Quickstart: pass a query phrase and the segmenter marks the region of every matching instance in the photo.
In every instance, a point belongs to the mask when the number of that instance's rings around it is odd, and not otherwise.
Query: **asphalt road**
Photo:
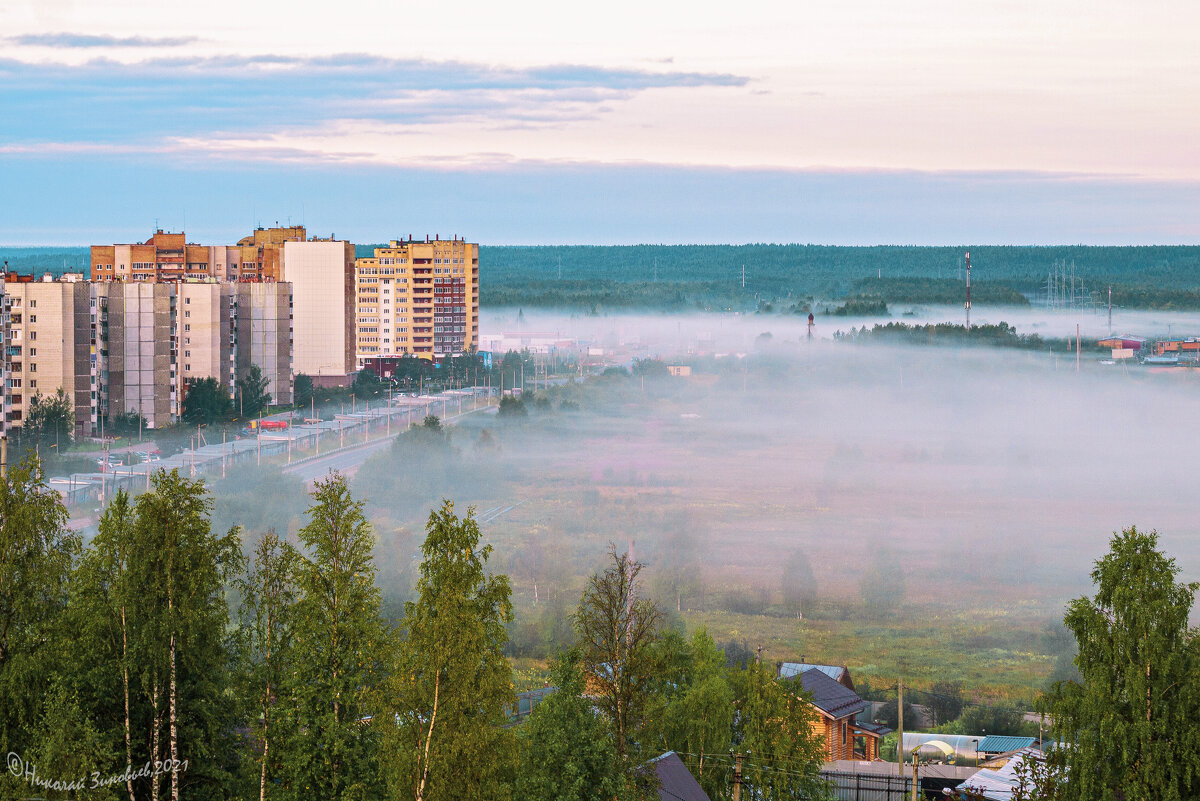
[[[283,472],[299,477],[308,484],[332,472],[339,472],[351,477],[368,458],[381,450],[389,447],[400,432],[396,432],[392,437],[375,440],[354,448],[348,448],[335,453],[309,460],[302,464],[285,467]],[[468,409],[459,414],[452,415],[443,419],[443,423],[449,424],[462,417],[475,413],[495,413],[495,407],[484,406],[473,411]],[[420,414],[432,413],[436,414],[441,408],[440,400],[421,410]],[[417,415],[414,408],[414,422]]]

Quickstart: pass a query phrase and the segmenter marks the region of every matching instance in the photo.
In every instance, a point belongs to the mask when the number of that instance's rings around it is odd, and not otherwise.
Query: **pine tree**
[[[1144,534],[1133,527],[1113,536],[1109,554],[1097,561],[1091,575],[1097,591],[1093,598],[1078,598],[1070,604],[1064,621],[1076,638],[1080,649],[1075,660],[1083,681],[1059,683],[1045,700],[1046,709],[1053,717],[1068,775],[1066,798],[1111,801],[1139,798],[1173,801],[1195,797],[1200,790],[1200,732],[1195,723],[1200,712],[1197,682],[1197,640],[1188,623],[1197,583],[1177,583],[1178,566],[1157,549],[1157,533]]]
[[[507,576],[489,574],[486,569],[492,546],[479,547],[480,531],[472,513],[459,520],[450,501],[446,501],[429,515],[416,601],[406,603],[398,661],[387,694],[393,705],[389,713],[399,717],[399,726],[387,735],[392,798],[424,801],[447,799],[496,799],[508,796],[515,757],[515,742],[511,731],[501,727],[513,702],[511,666],[502,651],[507,635],[504,625],[512,620],[511,591]]]
[[[376,729],[389,724],[373,717],[369,701],[380,682],[389,639],[380,615],[380,593],[374,582],[373,534],[360,502],[353,499],[343,476],[337,474],[316,483],[308,524],[298,532],[303,551],[295,572],[299,596],[294,608],[292,668],[278,709],[291,740],[281,747],[283,796],[308,801],[375,798],[381,793]]]

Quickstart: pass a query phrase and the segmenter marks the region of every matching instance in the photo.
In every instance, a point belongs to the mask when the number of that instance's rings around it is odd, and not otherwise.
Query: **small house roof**
[[[779,667],[779,678],[792,678],[805,672],[817,670],[853,690],[853,684],[847,667],[834,665],[814,664],[803,662],[780,662]]]
[[[820,670],[809,670],[799,673],[799,680],[804,689],[813,695],[813,702],[822,712],[836,719],[846,717],[862,710],[867,705],[857,694]]]
[[[711,801],[679,756],[675,752],[670,751],[650,761],[659,780],[659,801]]]

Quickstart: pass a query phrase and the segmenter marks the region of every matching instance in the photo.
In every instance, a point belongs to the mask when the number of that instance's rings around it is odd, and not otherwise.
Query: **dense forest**
[[[530,246],[481,246],[481,301],[484,306],[566,307],[598,312],[621,308],[706,309],[754,309],[770,302],[779,311],[801,311],[809,300],[834,301],[857,296],[877,296],[887,303],[959,303],[964,282],[964,247],[871,246],[857,247],[789,244],[748,244],[742,245]],[[1112,287],[1114,304],[1122,307],[1178,310],[1200,308],[1200,246],[1101,247],[1079,246],[971,246],[974,300],[980,304],[1023,305],[1044,297],[1048,275],[1056,270],[1074,276],[1077,289],[1107,303],[1107,288]],[[0,248],[0,256],[11,269],[26,273],[88,270],[87,248]],[[358,255],[370,255],[376,245],[358,245]]]

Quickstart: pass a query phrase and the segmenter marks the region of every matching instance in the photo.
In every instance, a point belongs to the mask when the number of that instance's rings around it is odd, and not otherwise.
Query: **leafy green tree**
[[[351,387],[351,391],[357,398],[368,400],[387,395],[387,387],[373,371],[364,369],[357,372]]]
[[[204,424],[208,425],[231,418],[233,410],[233,402],[227,390],[215,378],[209,377],[193,381],[187,388],[183,402],[182,419],[192,425]]]
[[[144,759],[142,734],[144,730],[134,654],[141,651],[141,633],[147,610],[143,608],[145,598],[129,578],[131,563],[146,553],[138,548],[135,536],[135,512],[127,491],[119,490],[100,517],[97,534],[72,577],[70,624],[74,632],[74,649],[82,668],[75,673],[75,682],[84,698],[83,703],[109,738],[121,743],[120,751],[125,765],[135,764],[135,738],[138,759]],[[128,778],[124,785],[129,797],[134,797],[133,780]]]
[[[598,707],[609,724],[619,762],[628,787],[632,789],[645,783],[643,744],[649,723],[648,712],[650,691],[658,677],[661,656],[655,646],[660,632],[662,612],[639,592],[638,577],[644,565],[612,547],[609,552],[611,563],[604,571],[591,575],[585,588],[573,621],[581,656],[580,666]]]
[[[608,728],[584,696],[585,686],[579,667],[579,653],[570,651],[561,653],[551,666],[551,679],[557,690],[535,708],[527,721],[519,730],[521,761],[514,797],[533,801],[608,801],[622,795],[623,784],[615,750]]]
[[[292,655],[294,614],[297,597],[295,574],[299,556],[289,544],[281,540],[272,529],[264,534],[255,547],[248,571],[239,583],[242,599],[242,625],[247,653],[244,693],[254,710],[252,733],[262,749],[256,755],[259,765],[259,799],[265,801],[269,782],[274,786],[282,770],[278,742],[282,739],[275,724],[277,699],[293,666]]]
[[[115,436],[133,436],[142,433],[146,430],[146,421],[138,412],[131,410],[111,418],[106,423],[105,434]]]
[[[806,552],[802,549],[795,549],[784,564],[781,580],[781,587],[784,604],[798,619],[802,617],[803,609],[808,606],[815,600],[817,593],[817,582]]]
[[[183,788],[216,796],[232,792],[233,766],[229,759],[229,745],[236,708],[229,704],[213,704],[213,699],[232,694],[232,644],[227,637],[229,622],[224,588],[243,568],[237,529],[218,535],[212,531],[208,515],[212,504],[202,480],[183,479],[177,471],[159,471],[152,477],[152,490],[139,496],[135,505],[134,542],[125,578],[139,597],[140,623],[130,652],[150,711],[150,760],[189,760],[188,772],[173,771],[165,778],[172,799],[179,799]]]
[[[314,392],[314,383],[311,376],[304,374],[295,374],[293,381],[293,395],[295,406],[309,406],[313,400]]]
[[[75,421],[73,401],[68,396],[63,388],[59,387],[53,396],[47,397],[38,392],[30,400],[30,408],[23,424],[26,436],[30,437],[44,448],[52,444],[62,447],[69,443],[74,433]]]
[[[75,797],[108,801],[118,799],[124,787],[115,784],[94,789],[90,787],[93,773],[105,776],[116,774],[119,770],[108,771],[115,763],[113,745],[83,708],[74,692],[67,688],[64,682],[56,680],[46,698],[44,711],[31,746],[24,754],[24,759],[33,766],[42,778],[78,782],[82,779],[83,792],[77,793]],[[47,798],[70,798],[71,792],[58,793],[52,790],[45,793]],[[35,789],[27,785],[24,789],[28,791]],[[27,792],[20,797],[31,797]]]
[[[734,695],[725,667],[725,656],[703,627],[696,630],[686,648],[687,664],[682,676],[678,677],[667,691],[670,699],[662,713],[663,749],[677,751],[707,793],[714,797],[724,794],[728,766],[723,760],[727,758],[732,742],[734,718]]]
[[[958,726],[964,734],[1010,735],[1015,736],[1027,735],[1031,724],[1025,724],[1023,711],[1010,706],[997,706],[971,705],[966,707],[958,719]]]
[[[0,754],[30,741],[37,718],[39,701],[48,691],[51,681],[48,660],[54,657],[55,644],[48,639],[65,608],[71,567],[82,546],[80,536],[66,527],[68,516],[60,495],[49,487],[38,459],[31,454],[15,465],[9,465],[6,477],[0,481]]]
[[[812,725],[817,715],[810,696],[801,689],[798,681],[784,683],[776,680],[772,670],[760,663],[753,663],[730,676],[735,698],[734,749],[749,755],[743,766],[743,797],[767,799],[824,798],[828,790],[819,775],[823,757],[822,744]],[[776,770],[781,765],[787,765],[787,771]]]
[[[282,795],[287,798],[328,800],[375,798],[382,792],[378,759],[378,720],[372,717],[371,698],[381,683],[389,640],[380,615],[380,593],[374,582],[373,533],[360,502],[353,499],[343,476],[336,474],[315,484],[309,523],[298,531],[304,554],[295,568],[299,598],[294,607],[292,669],[279,705],[282,727],[293,736],[287,744],[280,743]]]
[[[497,413],[499,417],[510,419],[524,418],[528,416],[528,410],[523,400],[517,397],[505,395],[500,401]]]
[[[958,718],[962,713],[964,705],[963,692],[963,685],[961,681],[954,681],[944,680],[933,683],[930,693],[924,695],[925,703],[933,713],[935,726],[942,725]]]
[[[270,405],[272,398],[267,389],[270,381],[262,374],[261,368],[257,365],[251,364],[236,382],[237,402],[238,406],[237,411],[238,416],[242,418],[251,418],[256,417]]]
[[[1195,723],[1198,716],[1197,641],[1188,621],[1198,584],[1176,582],[1179,567],[1159,550],[1157,532],[1143,533],[1132,527],[1112,536],[1109,553],[1095,563],[1091,576],[1096,587],[1095,597],[1072,600],[1064,620],[1080,647],[1076,660],[1083,681],[1059,683],[1043,702],[1060,742],[1070,745],[1063,750],[1068,776],[1065,798],[1110,801],[1139,798],[1174,801],[1195,796],[1200,778],[1200,730]]]
[[[406,603],[402,631],[404,635],[393,677],[388,683],[389,717],[396,716],[400,723],[386,734],[391,791],[394,797],[426,801],[505,798],[510,793],[515,763],[515,741],[511,731],[503,727],[507,709],[513,706],[511,667],[502,650],[507,637],[505,624],[512,620],[511,590],[507,576],[488,574],[487,565],[492,546],[479,547],[480,531],[472,512],[460,520],[448,500],[428,516],[416,600]]]

